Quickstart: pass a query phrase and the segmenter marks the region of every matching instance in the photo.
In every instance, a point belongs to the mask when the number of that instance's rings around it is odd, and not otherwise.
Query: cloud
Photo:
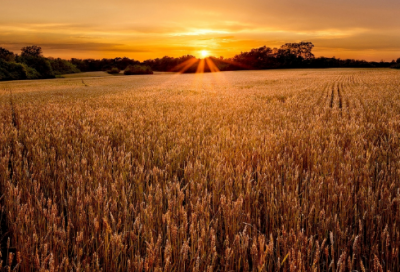
[[[40,45],[45,52],[50,51],[66,50],[79,51],[98,51],[121,52],[136,53],[151,52],[153,51],[143,48],[138,48],[132,47],[128,45],[123,44],[105,43],[77,43],[73,44],[69,43],[41,43],[37,45]],[[16,53],[23,47],[29,45],[33,45],[29,43],[15,43],[0,41],[0,47],[4,47],[8,48]]]
[[[117,56],[120,52],[139,59],[170,55],[176,56],[185,53],[194,53],[202,49],[228,56],[256,47],[265,45],[275,47],[287,42],[306,40],[314,42],[316,52],[343,54],[351,51],[357,57],[373,50],[395,57],[398,52],[400,25],[400,0],[383,0],[379,1],[365,0],[304,0],[300,1],[296,0],[209,0],[197,1],[175,0],[166,1],[158,0],[139,1],[135,0],[115,0],[111,2],[102,0],[88,0],[84,1],[72,0],[65,2],[45,0],[30,1],[26,0],[3,0],[0,12],[0,40],[5,45],[15,48],[20,45],[35,44],[43,45],[44,51],[54,55],[71,56],[77,55],[98,56]],[[374,58],[369,52],[368,57]]]

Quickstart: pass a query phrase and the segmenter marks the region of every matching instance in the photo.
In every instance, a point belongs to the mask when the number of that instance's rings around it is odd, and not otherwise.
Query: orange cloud
[[[277,47],[284,43],[306,40],[314,42],[316,55],[359,58],[370,60],[391,59],[400,57],[400,39],[398,35],[400,28],[400,1],[394,0],[377,1],[367,0],[355,0],[351,1],[339,0],[304,1],[288,0],[275,1],[269,0],[213,0],[193,1],[175,0],[166,1],[156,0],[147,1],[125,0],[106,1],[102,0],[71,1],[65,2],[45,0],[32,1],[24,0],[15,1],[3,0],[0,16],[0,45],[16,52],[23,46],[33,44],[42,45],[45,55],[57,57],[93,57],[97,58],[125,56],[141,60],[169,55],[176,56],[187,54],[197,54],[202,50],[208,50],[212,55],[228,57],[255,47],[264,46]]]

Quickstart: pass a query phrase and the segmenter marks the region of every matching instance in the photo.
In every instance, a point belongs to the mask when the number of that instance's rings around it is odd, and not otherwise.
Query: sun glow
[[[205,58],[209,56],[209,54],[210,56],[209,51],[205,50],[201,50],[200,52],[201,56]]]

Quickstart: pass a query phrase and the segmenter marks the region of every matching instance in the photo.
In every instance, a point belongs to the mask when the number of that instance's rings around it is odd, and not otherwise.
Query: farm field
[[[400,71],[385,69],[309,69],[229,72],[206,74],[157,74],[149,76],[118,76],[63,78],[49,80],[0,82],[0,157],[1,237],[2,269],[12,268],[18,271],[390,271],[400,271]]]

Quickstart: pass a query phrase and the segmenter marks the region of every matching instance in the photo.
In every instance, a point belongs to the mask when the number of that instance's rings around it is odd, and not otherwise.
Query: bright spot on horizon
[[[207,50],[201,50],[200,52],[202,57],[204,57],[204,58],[209,56],[209,51]]]

